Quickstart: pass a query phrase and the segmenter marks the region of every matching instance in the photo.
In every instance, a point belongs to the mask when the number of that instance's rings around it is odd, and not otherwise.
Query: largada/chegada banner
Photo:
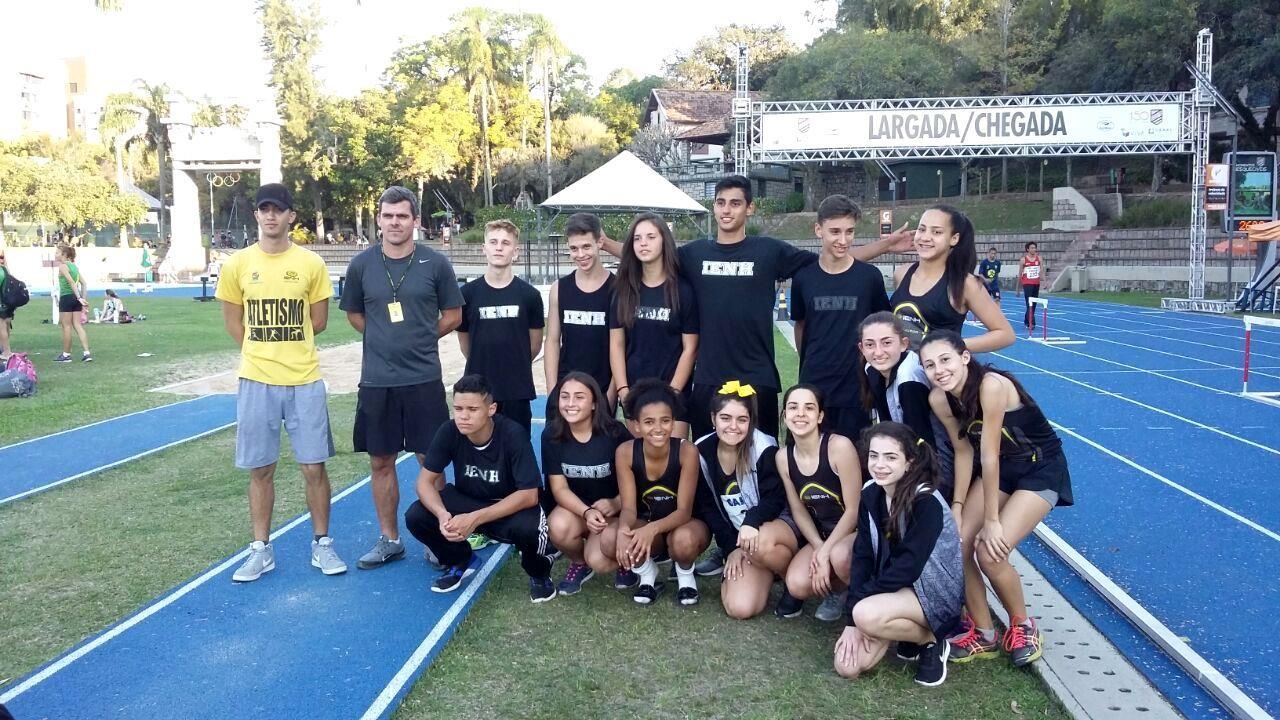
[[[760,147],[765,151],[836,150],[871,148],[916,148],[1127,143],[1174,143],[1182,140],[1182,105],[1175,102],[1066,105],[859,109],[792,112],[770,110],[768,103],[761,118]]]

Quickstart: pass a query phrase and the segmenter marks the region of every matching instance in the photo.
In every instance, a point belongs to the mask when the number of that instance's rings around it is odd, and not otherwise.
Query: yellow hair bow
[[[730,395],[735,394],[743,398],[752,396],[757,393],[752,386],[748,384],[743,384],[736,380],[726,382],[719,390],[717,394],[724,395]]]

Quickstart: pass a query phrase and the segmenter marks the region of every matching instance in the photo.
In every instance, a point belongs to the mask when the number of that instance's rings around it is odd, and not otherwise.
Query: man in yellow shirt
[[[336,552],[328,532],[331,490],[325,463],[334,454],[325,387],[319,372],[319,362],[314,337],[326,328],[332,287],[324,261],[317,254],[293,244],[288,235],[295,218],[291,193],[283,184],[265,184],[257,191],[255,216],[261,229],[259,242],[235,253],[223,266],[215,295],[221,302],[226,330],[242,349],[237,400],[237,467],[250,470],[249,502],[253,536],[247,560],[232,577],[237,582],[253,581],[276,566],[269,535],[274,499],[274,471],[279,457],[280,427],[283,422],[306,483],[306,497],[313,524],[312,564],[327,575],[344,573],[348,568]]]

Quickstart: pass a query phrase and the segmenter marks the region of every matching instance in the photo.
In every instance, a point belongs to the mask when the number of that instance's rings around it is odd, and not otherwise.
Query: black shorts
[[[532,425],[531,400],[508,400],[497,402],[497,412],[520,425],[531,433]]]
[[[1068,467],[1065,456],[1062,452],[1052,452],[1034,460],[1014,460],[1001,457],[1000,463],[1000,491],[1011,494],[1018,490],[1025,490],[1035,492],[1048,490],[1058,494],[1057,506],[1070,506],[1074,504]]]
[[[0,306],[0,319],[6,319],[10,320],[14,318],[16,310],[15,308],[10,308],[6,306]]]
[[[803,534],[789,508],[784,508],[780,513],[778,519],[785,523],[792,531],[797,541],[797,547],[802,548],[808,544],[808,540]],[[814,522],[821,538],[825,541],[835,529],[835,526],[825,527],[815,520]]]
[[[824,418],[820,428],[823,432],[839,434],[847,438],[856,444],[860,441],[861,434],[870,424],[870,418],[866,410],[860,406],[849,406],[847,407],[828,407],[824,409]]]
[[[58,304],[58,308],[60,312],[75,313],[79,313],[85,309],[76,295],[72,294],[59,295]]]
[[[439,427],[450,420],[442,380],[415,385],[396,387],[359,387],[353,435],[354,450],[377,456],[395,455],[404,450],[417,453],[426,453]]]
[[[714,431],[710,411],[711,400],[715,396],[722,384],[710,385],[695,384],[692,389],[691,418],[690,423],[695,441],[700,438]],[[758,424],[761,431],[774,438],[778,438],[779,420],[778,390],[774,388],[755,387],[758,412]]]

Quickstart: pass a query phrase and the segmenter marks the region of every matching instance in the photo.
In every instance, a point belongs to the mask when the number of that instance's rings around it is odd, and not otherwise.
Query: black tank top
[[[1001,436],[1000,457],[1005,459],[1035,462],[1054,454],[1061,452],[1061,441],[1038,406],[1028,403],[1017,409],[1005,412]],[[980,446],[983,422],[980,418],[970,423],[966,430],[971,443],[976,450]]]
[[[894,314],[902,321],[913,350],[918,349],[923,338],[930,330],[945,329],[961,334],[966,314],[955,311],[950,301],[946,273],[923,295],[917,296],[912,294],[910,288],[912,278],[919,264],[914,262],[905,273],[901,283],[895,289],[890,301]]]
[[[638,517],[649,521],[655,521],[663,518],[675,511],[680,474],[680,459],[681,439],[673,438],[670,441],[667,467],[659,478],[651,480],[648,476],[644,455],[643,438],[633,439],[632,456],[632,470],[635,478],[638,502],[637,513]]]
[[[585,372],[596,380],[602,391],[607,391],[611,376],[608,353],[609,347],[609,334],[607,315],[615,277],[610,273],[600,288],[590,293],[584,292],[577,286],[574,272],[558,280],[558,303],[561,332],[561,343],[558,371],[559,379],[574,370]]]
[[[844,513],[845,509],[839,476],[830,465],[828,453],[829,434],[823,434],[820,440],[818,465],[814,474],[807,476],[801,472],[795,459],[794,445],[786,449],[790,478],[801,500],[824,539],[829,536]]]

